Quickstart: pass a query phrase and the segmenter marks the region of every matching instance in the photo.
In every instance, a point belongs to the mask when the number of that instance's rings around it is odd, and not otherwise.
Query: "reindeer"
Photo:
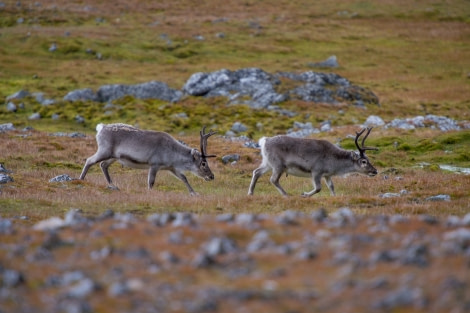
[[[325,140],[307,139],[296,138],[283,135],[272,137],[264,137],[260,139],[259,143],[261,147],[262,161],[261,165],[254,170],[250,186],[249,185],[248,195],[253,195],[257,179],[272,168],[272,174],[270,181],[283,196],[287,196],[286,191],[279,185],[279,179],[283,173],[301,177],[312,177],[314,189],[312,191],[303,193],[303,197],[309,197],[321,191],[321,178],[324,177],[331,194],[335,196],[334,185],[331,179],[333,176],[342,175],[356,172],[370,176],[374,176],[378,173],[365,154],[365,150],[378,150],[377,148],[365,147],[364,142],[369,135],[372,128],[368,128],[360,147],[357,140],[367,130],[363,129],[359,132],[356,132],[355,144],[359,152],[344,150]]]
[[[83,180],[91,166],[99,162],[102,170],[110,188],[117,189],[113,184],[108,171],[109,166],[117,160],[123,165],[133,168],[149,169],[148,176],[148,188],[151,189],[154,184],[156,175],[159,170],[168,170],[185,184],[191,195],[197,194],[190,185],[186,177],[183,172],[188,171],[208,181],[213,180],[215,175],[210,170],[207,159],[216,155],[207,155],[206,151],[208,138],[216,133],[212,131],[205,133],[205,126],[200,133],[200,151],[191,148],[182,144],[167,133],[163,132],[143,130],[124,124],[119,123],[110,125],[98,124],[96,128],[97,132],[96,139],[98,146],[97,152],[92,156],[87,159],[79,179]]]

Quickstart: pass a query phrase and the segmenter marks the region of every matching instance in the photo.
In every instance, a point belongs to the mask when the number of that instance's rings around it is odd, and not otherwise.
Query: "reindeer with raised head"
[[[200,151],[191,148],[181,143],[167,133],[156,131],[142,130],[126,124],[117,123],[108,125],[98,124],[96,128],[97,132],[96,137],[98,148],[97,152],[92,156],[87,159],[79,179],[84,179],[90,167],[99,162],[101,168],[110,188],[118,189],[113,184],[108,171],[109,166],[116,161],[120,162],[121,164],[132,168],[149,169],[148,176],[148,188],[151,189],[154,184],[157,172],[160,170],[168,170],[185,184],[191,195],[197,194],[192,188],[183,172],[191,172],[197,176],[209,181],[214,179],[214,175],[209,167],[207,159],[216,155],[207,155],[207,142],[208,138],[216,133],[212,131],[205,133],[205,126],[200,132]]]
[[[378,150],[377,148],[367,147],[363,146],[370,133],[372,128],[367,128],[367,133],[363,137],[360,147],[357,141],[366,130],[365,128],[356,133],[355,144],[359,153],[342,149],[335,145],[325,140],[296,138],[284,135],[272,137],[264,137],[260,139],[259,143],[261,147],[262,163],[258,168],[254,170],[250,186],[249,185],[248,195],[253,195],[256,183],[260,176],[272,169],[272,174],[270,181],[282,195],[287,196],[286,192],[279,183],[279,179],[283,173],[301,177],[311,177],[313,182],[314,189],[309,192],[305,192],[301,195],[308,197],[320,192],[321,188],[321,178],[324,177],[331,194],[335,195],[334,185],[331,178],[334,176],[343,175],[351,173],[359,173],[374,177],[378,173],[365,154],[365,150]]]

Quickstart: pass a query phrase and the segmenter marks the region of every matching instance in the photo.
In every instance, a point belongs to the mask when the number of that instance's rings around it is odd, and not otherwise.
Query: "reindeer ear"
[[[192,149],[191,152],[192,157],[193,155],[193,159],[199,159],[201,157],[201,153],[196,149]]]
[[[361,157],[360,153],[359,153],[355,151],[351,151],[351,154],[354,161],[356,161],[360,159]]]

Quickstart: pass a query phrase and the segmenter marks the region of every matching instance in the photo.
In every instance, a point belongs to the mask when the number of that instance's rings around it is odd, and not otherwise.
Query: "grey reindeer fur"
[[[344,150],[325,140],[297,138],[281,135],[273,137],[262,137],[259,142],[261,147],[262,161],[261,165],[254,170],[250,186],[249,185],[248,195],[253,195],[256,183],[260,176],[272,169],[272,174],[270,181],[283,196],[287,196],[286,192],[279,183],[279,179],[283,173],[301,177],[311,177],[313,182],[313,190],[303,193],[302,196],[309,197],[321,191],[321,178],[324,177],[331,194],[335,195],[334,185],[331,179],[334,176],[343,175],[356,172],[370,176],[374,176],[378,173],[365,154],[365,150],[377,150],[376,148],[364,147],[364,142],[372,128],[368,128],[367,133],[363,138],[361,148],[357,142],[358,138],[364,133],[365,129],[356,134],[355,142],[359,152]]]
[[[116,123],[118,124],[98,124],[96,128],[97,131],[96,138],[98,149],[96,153],[87,159],[79,179],[84,179],[90,167],[98,162],[110,187],[116,188],[113,184],[108,171],[109,166],[116,161],[124,165],[132,168],[149,169],[148,176],[148,188],[151,189],[154,184],[156,175],[159,170],[168,170],[184,183],[191,195],[197,194],[190,185],[186,177],[182,172],[191,172],[207,181],[214,179],[214,175],[210,169],[206,158],[214,156],[206,154],[207,139],[216,132],[204,133],[205,127],[201,132],[201,151],[186,146],[179,142],[167,133],[147,130],[142,130],[126,124]]]

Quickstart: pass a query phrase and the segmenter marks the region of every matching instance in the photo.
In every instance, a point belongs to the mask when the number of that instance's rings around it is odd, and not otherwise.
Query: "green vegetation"
[[[384,175],[392,168],[406,178],[404,184],[382,180],[366,195],[360,194],[368,180],[353,179],[355,187],[340,178],[339,188],[345,197],[332,198],[323,193],[314,199],[278,199],[278,193],[265,181],[259,183],[259,198],[245,198],[246,186],[259,159],[258,151],[219,138],[211,141],[211,148],[220,156],[214,163],[218,184],[201,184],[198,189],[209,201],[182,200],[178,197],[186,192],[180,183],[166,176],[158,180],[157,195],[162,201],[154,200],[155,194],[145,194],[145,173],[112,167],[124,191],[119,195],[105,189],[99,168],[92,169],[90,180],[61,187],[41,186],[52,175],[67,171],[77,176],[85,158],[95,151],[94,130],[98,122],[124,122],[144,128],[166,131],[197,147],[199,129],[205,124],[223,134],[238,120],[249,127],[248,137],[256,140],[262,136],[285,133],[295,122],[310,123],[317,127],[326,120],[332,121],[333,131],[316,136],[340,144],[345,148],[354,150],[354,141],[349,137],[369,115],[379,115],[384,121],[427,114],[442,115],[461,121],[470,120],[469,82],[470,8],[466,0],[453,0],[447,3],[407,1],[381,2],[362,1],[344,2],[278,1],[274,3],[251,1],[229,1],[221,5],[210,0],[196,6],[190,1],[140,1],[136,3],[76,1],[45,1],[35,5],[6,1],[0,12],[0,99],[21,90],[44,93],[45,97],[57,100],[54,104],[43,106],[32,97],[14,101],[20,108],[15,112],[7,112],[5,104],[0,107],[0,123],[12,122],[19,132],[1,134],[4,144],[0,161],[16,172],[13,187],[3,186],[0,206],[8,208],[46,208],[48,214],[72,204],[91,210],[100,210],[109,205],[119,209],[144,212],[184,209],[209,212],[250,210],[256,212],[281,211],[291,207],[304,210],[323,205],[328,208],[349,206],[362,211],[372,207],[374,212],[406,212],[409,206],[418,205],[414,195],[404,199],[401,206],[376,199],[377,194],[406,188],[416,191],[421,183],[426,189],[420,196],[447,192],[458,201],[449,206],[450,211],[460,215],[468,206],[468,177],[448,178],[453,174],[440,170],[441,164],[470,168],[470,130],[446,132],[425,128],[412,131],[375,128],[366,144],[380,148],[378,152],[369,152],[370,157]],[[305,103],[299,100],[290,100],[280,104],[281,108],[299,113],[294,117],[287,117],[273,111],[251,109],[243,105],[229,105],[226,98],[206,98],[186,96],[179,103],[125,97],[108,104],[88,101],[74,103],[61,100],[69,91],[85,88],[97,89],[106,84],[135,84],[155,80],[179,90],[193,73],[225,69],[236,70],[245,67],[258,67],[268,72],[286,71],[293,72],[318,71],[333,72],[371,90],[378,96],[380,105],[368,103],[366,108],[352,106]],[[285,183],[293,195],[310,188],[310,181],[288,177]],[[310,64],[324,60],[331,55],[336,55],[341,66],[335,69],[313,69]],[[243,159],[233,167],[221,165],[220,157],[230,153],[240,153]],[[90,136],[85,139],[50,137],[52,132],[81,132]],[[437,212],[435,204],[409,209],[414,212]],[[454,191],[441,187],[454,179],[463,185]],[[29,196],[20,196],[22,190],[40,186]],[[40,120],[28,120],[33,112],[42,115]],[[98,198],[87,201],[83,190]],[[31,126],[38,131],[21,132],[26,126]],[[76,196],[56,196],[65,190]],[[84,118],[85,123],[76,123],[77,114]],[[57,51],[48,51],[55,42]],[[420,179],[410,183],[415,173]]]

